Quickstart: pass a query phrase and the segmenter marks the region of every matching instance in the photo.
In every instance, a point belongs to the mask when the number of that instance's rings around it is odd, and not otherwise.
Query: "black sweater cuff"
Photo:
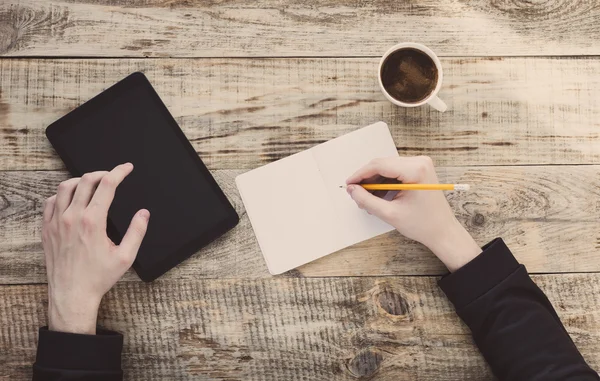
[[[519,264],[501,238],[496,238],[482,248],[483,252],[467,264],[455,272],[444,276],[438,283],[441,288],[458,311],[490,290],[519,268]]]
[[[79,334],[51,331],[45,326],[39,329],[39,340],[36,361],[36,366],[44,368],[72,370],[109,371],[121,372],[121,354],[123,343],[123,337],[120,333],[98,328],[96,335]]]

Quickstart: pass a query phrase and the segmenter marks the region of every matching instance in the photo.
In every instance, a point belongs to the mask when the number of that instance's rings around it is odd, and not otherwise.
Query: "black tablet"
[[[108,235],[118,244],[126,231],[133,216],[139,209],[146,208],[151,214],[148,230],[133,266],[142,280],[152,281],[236,225],[239,219],[237,214],[143,73],[134,73],[103,92],[52,124],[46,130],[46,135],[72,175],[78,177],[85,173],[100,170],[110,170],[120,163],[133,162],[134,170],[119,186],[113,203],[109,211]]]

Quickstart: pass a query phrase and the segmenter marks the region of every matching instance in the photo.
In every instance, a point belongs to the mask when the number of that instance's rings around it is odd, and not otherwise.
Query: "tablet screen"
[[[133,216],[139,209],[147,208],[151,215],[147,233],[135,263],[142,268],[153,266],[175,252],[199,239],[212,240],[215,228],[232,218],[233,209],[191,147],[159,98],[144,77],[144,81],[137,80],[107,96],[111,89],[106,92],[96,106],[86,108],[74,118],[67,120],[58,133],[47,135],[71,171],[79,177],[83,173],[100,170],[109,170],[121,163],[132,162],[135,168],[118,188],[114,201],[109,211],[109,221],[115,229],[119,239],[124,235]]]

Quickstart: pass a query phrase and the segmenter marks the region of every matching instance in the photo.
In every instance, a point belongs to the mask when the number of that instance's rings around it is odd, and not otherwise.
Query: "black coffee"
[[[437,68],[433,60],[426,54],[418,50],[410,48],[405,48],[397,51],[388,56],[384,62],[380,73],[383,85],[386,90],[391,96],[399,101],[407,103],[416,103],[421,101],[433,92],[436,86],[438,79],[438,73]]]

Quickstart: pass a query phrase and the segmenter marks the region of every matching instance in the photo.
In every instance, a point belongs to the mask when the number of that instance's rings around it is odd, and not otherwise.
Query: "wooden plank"
[[[125,380],[190,380],[199,378],[209,380],[366,380],[372,378],[383,381],[414,380],[488,380],[492,378],[488,368],[472,341],[470,334],[436,284],[437,278],[419,277],[369,278],[340,278],[237,280],[206,280],[119,284],[106,296],[100,311],[100,325],[125,333],[124,362]],[[36,344],[38,327],[45,324],[46,287],[42,285],[2,286],[4,297],[0,299],[0,364],[7,379],[30,379]],[[576,344],[589,364],[597,370],[600,366],[600,274],[571,274],[535,276],[535,280],[546,293]]]
[[[0,170],[59,169],[64,167],[44,136],[44,129],[50,123],[136,69],[145,72],[204,161],[213,169],[253,168],[305,149],[378,120],[383,120],[389,124],[400,153],[404,155],[429,154],[441,166],[518,164],[600,164],[600,59],[511,58],[501,59],[475,59],[455,58],[442,60],[446,70],[441,95],[449,104],[449,111],[442,114],[426,106],[412,109],[398,108],[387,101],[379,91],[376,78],[377,59],[256,59],[58,60],[0,60]]]
[[[48,3],[35,0],[20,0],[16,2],[3,2],[0,6],[0,54],[12,56],[113,56],[128,57],[307,56],[380,56],[388,47],[401,41],[417,41],[425,43],[444,55],[600,55],[600,44],[596,38],[599,31],[600,8],[594,0],[527,2],[506,2],[478,0],[466,2],[427,0],[416,3],[388,0],[373,2],[345,2],[337,0],[286,1],[266,0],[248,2],[243,0],[198,2],[182,0],[56,0]]]
[[[453,183],[470,183],[474,189],[467,193],[449,193],[448,197],[459,219],[482,245],[498,236],[503,237],[519,259],[532,272],[575,272],[600,271],[600,234],[599,229],[600,201],[600,166],[569,166],[519,167],[507,167],[439,168],[441,181]],[[0,248],[0,283],[45,283],[45,270],[40,239],[41,217],[43,200],[53,194],[59,182],[67,178],[65,172],[0,172]],[[393,232],[351,247],[285,274],[292,277],[384,275],[409,275],[444,274],[445,268],[427,249]],[[219,170],[213,172],[217,180],[241,216],[241,223],[232,231],[164,276],[169,279],[227,278],[245,277],[250,278],[269,276],[253,232],[234,183],[234,177],[243,171]],[[138,276],[129,272],[124,280],[135,281]]]

